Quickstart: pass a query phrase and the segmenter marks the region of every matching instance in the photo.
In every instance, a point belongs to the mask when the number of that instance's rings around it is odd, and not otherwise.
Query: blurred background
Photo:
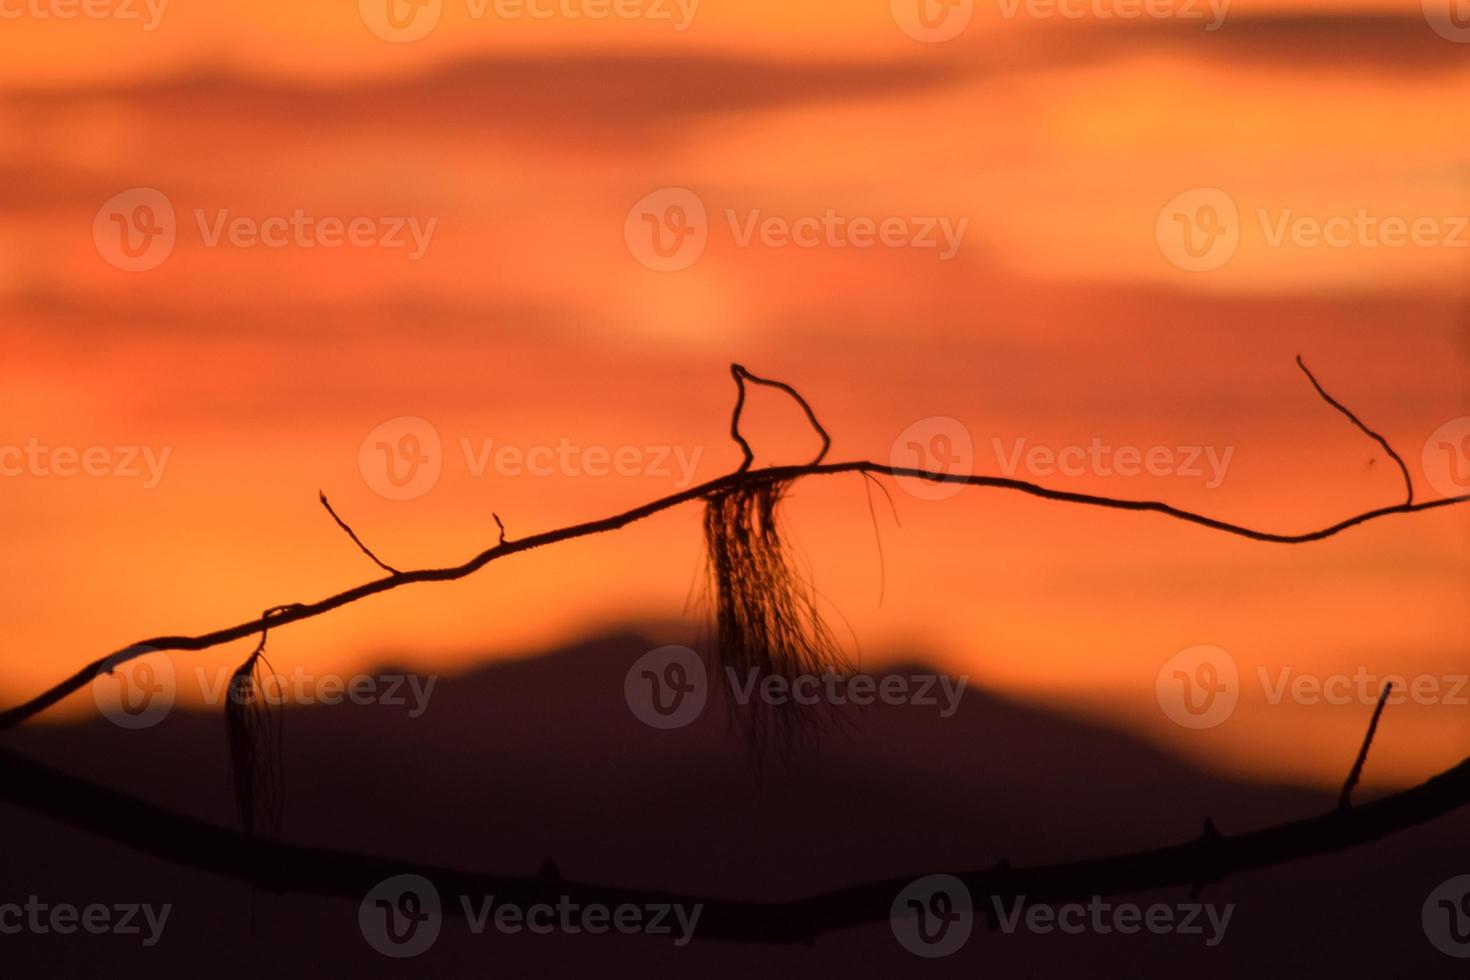
[[[29,697],[93,659],[148,635],[206,632],[379,575],[316,503],[319,488],[383,559],[401,568],[456,564],[495,541],[497,513],[513,538],[616,512],[732,470],[730,361],[798,386],[833,436],[831,456],[1016,476],[1064,489],[1159,500],[1267,530],[1304,531],[1404,497],[1394,462],[1314,394],[1295,357],[1402,453],[1420,498],[1470,492],[1469,37],[1447,3],[1074,4],[594,0],[108,3],[77,10],[45,0],[6,5],[0,71],[0,464],[2,703]],[[788,508],[789,522],[840,636],[865,669],[920,658],[993,691],[1110,725],[1233,778],[1336,785],[1352,758],[1382,678],[1433,679],[1440,694],[1390,708],[1365,780],[1383,786],[1418,781],[1462,758],[1470,728],[1466,675],[1470,509],[1393,517],[1305,547],[1255,543],[1156,517],[1049,503],[1001,491],[888,484],[892,505],[856,475],[801,481]],[[352,673],[383,661],[448,675],[629,623],[655,624],[649,643],[686,642],[703,574],[699,510],[689,505],[618,532],[516,557],[457,584],[406,588],[273,635],[276,669]],[[1225,649],[1239,669],[1238,704],[1225,721],[1197,730],[1170,721],[1158,682],[1171,657],[1202,644]],[[746,425],[762,462],[804,461],[815,444],[792,404],[761,392]],[[1342,704],[1271,694],[1283,677],[1378,679]],[[240,662],[251,645],[174,658],[178,671]],[[82,692],[37,724],[95,717],[94,699]]]

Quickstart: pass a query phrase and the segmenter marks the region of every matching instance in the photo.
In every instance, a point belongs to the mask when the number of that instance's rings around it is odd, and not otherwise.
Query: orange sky
[[[320,487],[384,557],[401,567],[458,562],[493,539],[492,510],[516,536],[613,512],[674,490],[679,476],[475,475],[464,444],[678,448],[707,480],[739,463],[727,436],[731,359],[799,385],[834,435],[833,458],[888,459],[901,432],[933,416],[959,420],[975,444],[975,470],[998,473],[1015,446],[1208,447],[1233,454],[1223,479],[1017,473],[1062,487],[1167,501],[1272,529],[1302,530],[1397,498],[1392,464],[1315,396],[1292,362],[1301,352],[1325,384],[1401,449],[1425,498],[1446,492],[1420,462],[1431,433],[1470,414],[1470,235],[1466,114],[1470,48],[1437,35],[1415,5],[1235,3],[1217,32],[1188,22],[1008,19],[986,6],[954,40],[923,44],[900,30],[888,5],[701,4],[687,31],[654,21],[475,18],[451,0],[426,38],[398,45],[375,38],[351,4],[226,3],[165,9],[154,31],[120,20],[7,19],[0,81],[0,296],[5,336],[0,444],[168,449],[162,479],[12,475],[0,480],[7,647],[0,699],[26,697],[91,659],[143,636],[218,628],[283,602],[317,598],[375,573],[314,502]],[[1255,544],[1152,517],[1070,508],[977,489],[937,502],[894,490],[902,528],[879,500],[882,567],[861,480],[837,477],[801,484],[789,514],[821,588],[871,659],[919,654],[984,683],[1119,721],[1180,752],[1262,778],[1340,779],[1371,708],[1267,704],[1258,670],[1452,677],[1465,672],[1470,508],[1394,519],[1298,549]],[[412,588],[285,631],[272,641],[275,663],[344,672],[391,658],[430,670],[461,670],[482,654],[538,648],[605,622],[679,615],[701,562],[697,510],[690,507],[616,534],[514,559],[459,585]],[[300,211],[316,219],[401,219],[432,230],[423,249],[211,246],[219,215],[258,220]],[[1226,647],[1247,675],[1237,713],[1221,727],[1191,732],[1171,724],[1155,702],[1154,675],[1175,652],[1201,643]],[[826,214],[965,228],[956,248],[780,246],[740,237],[751,216],[793,219]],[[429,420],[445,447],[438,484],[413,501],[388,501],[363,480],[358,447],[377,424],[404,415]],[[1395,706],[1368,776],[1415,779],[1464,756],[1470,706]],[[651,271],[623,237],[633,202],[670,186],[691,190],[706,212],[706,250],[688,269]],[[93,239],[98,210],[114,195],[143,186],[174,209],[174,251],[147,272],[114,268]],[[1182,270],[1166,204],[1202,188],[1236,208],[1234,252],[1211,271]],[[1428,237],[1395,248],[1359,230],[1343,247],[1310,243],[1310,226],[1359,215],[1421,224]],[[751,419],[766,457],[785,462],[808,452],[789,406],[761,398]],[[178,663],[240,660],[244,645]]]

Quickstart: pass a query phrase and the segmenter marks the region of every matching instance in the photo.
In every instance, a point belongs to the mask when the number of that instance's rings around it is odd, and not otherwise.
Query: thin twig
[[[506,542],[506,529],[504,524],[498,513],[492,512],[492,517],[499,531],[499,535],[498,546],[504,546]]]
[[[1339,808],[1344,809],[1351,807],[1351,795],[1359,781],[1385,705],[1393,686],[1389,681],[1383,688],[1371,718],[1370,723],[1358,755],[1342,789],[1339,801]]]
[[[1380,444],[1397,465],[1403,477],[1406,490],[1405,504],[1412,504],[1414,499],[1413,483],[1408,469],[1403,460],[1382,435],[1367,426],[1349,409],[1326,392],[1305,364],[1302,358],[1299,354],[1295,360],[1300,368],[1306,375],[1320,396],[1330,405],[1346,417],[1359,429]]]
[[[764,482],[783,482],[805,477],[850,473],[903,477],[1008,490],[1048,500],[1127,511],[1154,513],[1262,543],[1303,544],[1329,538],[1353,527],[1388,516],[1413,513],[1470,502],[1470,494],[1419,503],[1408,502],[1360,513],[1320,529],[1295,534],[1260,531],[1156,501],[1129,500],[1049,488],[1032,482],[1005,477],[936,472],[864,461],[821,463],[831,441],[805,400],[787,384],[756,378],[738,364],[731,367],[739,389],[730,432],[745,454],[739,470],[606,518],[581,523],[511,541],[501,540],[460,565],[395,572],[389,577],[368,582],[309,604],[295,603],[271,621],[277,626],[312,618],[373,595],[415,583],[452,581],[467,577],[494,560],[559,542],[612,531],[688,502]],[[748,470],[753,454],[738,430],[747,379],[789,392],[800,404],[825,443],[816,463]],[[43,693],[0,714],[0,731],[16,726],[84,686],[99,673],[156,650],[202,650],[256,633],[265,626],[264,617],[199,635],[155,637],[96,660]]]
[[[321,503],[339,526],[351,539],[365,555],[381,568],[393,575],[403,574],[399,570],[381,560],[362,542],[353,530],[335,511],[330,504],[324,492],[319,490],[319,498]]]
[[[745,381],[781,390],[794,399],[802,409],[810,423],[821,438],[823,444],[812,465],[820,464],[825,457],[831,445],[830,436],[817,419],[814,411],[804,397],[790,385],[784,382],[763,378],[753,374],[739,364],[731,364],[731,373],[737,385],[737,398],[732,414],[730,435],[742,450],[743,460],[738,472],[747,471],[754,458],[753,450],[738,430],[745,399]]]
[[[338,897],[357,902],[385,877],[408,873],[426,876],[445,897],[443,908],[453,915],[465,904],[448,897],[494,895],[508,903],[527,904],[566,894],[573,903],[702,905],[694,938],[774,943],[808,942],[825,932],[889,921],[892,899],[918,874],[860,884],[792,900],[762,902],[603,886],[537,876],[507,876],[427,865],[416,862],[257,839],[164,808],[59,771],[8,750],[0,749],[0,800],[178,864],[248,882],[270,890]],[[1027,868],[997,867],[956,874],[966,886],[978,911],[1019,896],[1035,902],[1057,902],[1199,884],[1308,857],[1339,852],[1426,823],[1470,803],[1470,758],[1418,785],[1357,807],[1236,835],[1213,834],[1178,845],[1096,859]]]

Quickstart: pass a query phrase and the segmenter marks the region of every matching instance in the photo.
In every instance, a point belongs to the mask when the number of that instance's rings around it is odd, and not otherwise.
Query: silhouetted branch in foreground
[[[703,905],[695,938],[774,943],[809,942],[827,932],[888,921],[893,898],[914,878],[935,869],[915,869],[914,875],[865,883],[786,901],[738,901],[697,895],[602,886],[547,876],[498,875],[262,839],[213,825],[56,770],[0,748],[0,800],[174,863],[250,883],[271,891],[338,897],[358,902],[384,878],[405,873],[424,875],[445,896],[444,911],[458,915],[462,905],[449,896],[495,897],[506,904],[529,904],[566,897],[575,903]],[[1184,886],[1195,888],[1233,875],[1351,848],[1425,823],[1470,803],[1470,758],[1416,786],[1367,803],[1268,828],[1223,836],[1210,823],[1202,837],[1178,845],[1090,860],[1016,869],[1003,862],[992,868],[958,873],[978,910],[990,910],[992,899],[1058,902]]]
[[[1351,806],[1351,795],[1359,780],[1378,727],[1382,713],[1393,686],[1391,681],[1384,686],[1374,710],[1363,743],[1341,791],[1338,807],[1343,808]]]
[[[298,621],[313,618],[362,599],[412,584],[453,581],[469,576],[495,560],[572,539],[616,530],[690,501],[711,499],[733,492],[747,493],[801,478],[849,473],[903,477],[1013,491],[1047,500],[1126,511],[1152,513],[1255,541],[1284,544],[1301,544],[1323,540],[1370,521],[1470,502],[1470,494],[1418,503],[1409,501],[1360,513],[1319,529],[1294,534],[1262,531],[1156,501],[1133,500],[1053,489],[1028,481],[996,476],[943,473],[865,461],[821,463],[829,440],[808,405],[788,384],[759,379],[737,366],[733,370],[741,391],[732,422],[732,434],[747,456],[740,470],[608,517],[516,539],[507,539],[501,526],[500,541],[459,565],[396,572],[313,602],[287,605],[274,614],[194,636],[159,636],[146,639],[86,665],[65,680],[32,699],[0,713],[0,730],[8,729],[36,715],[87,684],[103,670],[110,671],[132,659],[157,651],[198,651],[254,635],[269,626],[277,629]],[[737,431],[745,379],[778,388],[797,398],[824,441],[823,453],[812,464],[747,470],[751,450]],[[1387,443],[1318,387],[1320,394],[1386,448]],[[1388,450],[1403,466],[1400,456]]]

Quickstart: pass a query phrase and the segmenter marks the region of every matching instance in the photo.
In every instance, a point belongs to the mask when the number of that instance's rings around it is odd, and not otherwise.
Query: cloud
[[[932,89],[962,77],[955,65],[938,62],[780,62],[731,57],[569,56],[501,57],[462,62],[410,77],[378,78],[346,85],[325,86],[220,75],[186,75],[159,81],[108,87],[0,95],[0,102],[27,108],[61,108],[95,101],[135,103],[154,115],[220,112],[237,119],[256,117],[304,126],[371,123],[402,118],[475,127],[500,124],[612,128],[679,120],[687,117],[783,108],[824,101],[873,99]]]
[[[1337,69],[1346,72],[1370,71],[1406,75],[1445,72],[1470,67],[1466,49],[1437,35],[1417,10],[1413,13],[1382,13],[1360,14],[1319,13],[1263,16],[1228,15],[1218,31],[1206,32],[1198,21],[1160,20],[1122,24],[1114,22],[1095,30],[1120,48],[1168,48],[1188,51],[1189,55],[1235,63],[1254,63],[1287,70]]]

